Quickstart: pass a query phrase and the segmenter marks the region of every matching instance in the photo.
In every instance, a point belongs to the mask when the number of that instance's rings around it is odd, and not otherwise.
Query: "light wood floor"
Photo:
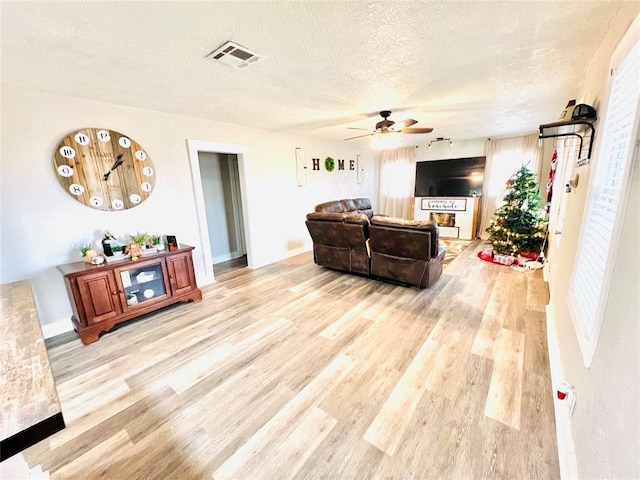
[[[49,344],[49,353],[67,428],[23,453],[31,467],[39,465],[54,478],[166,479],[359,478],[559,478],[559,472],[546,340],[544,307],[549,296],[540,270],[523,273],[479,260],[475,253],[483,246],[475,242],[450,264],[434,287],[424,290],[398,286],[333,271],[314,265],[309,253],[257,270],[230,270],[219,276],[216,284],[203,289],[204,299],[200,304],[179,305],[125,325],[86,347],[71,335],[59,337]]]

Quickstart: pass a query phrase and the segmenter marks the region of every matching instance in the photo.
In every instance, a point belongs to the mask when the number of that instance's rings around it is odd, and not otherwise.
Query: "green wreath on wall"
[[[333,158],[331,157],[326,157],[325,162],[325,168],[328,172],[332,172],[335,168],[335,162]]]

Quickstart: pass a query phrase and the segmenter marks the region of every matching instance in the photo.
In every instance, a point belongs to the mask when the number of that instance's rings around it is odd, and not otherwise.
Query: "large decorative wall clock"
[[[57,146],[54,155],[54,169],[60,184],[76,200],[92,208],[107,211],[115,211],[133,208],[146,200],[154,189],[156,174],[154,165],[144,149],[136,142],[128,136],[113,130],[96,128],[83,128],[65,136]]]

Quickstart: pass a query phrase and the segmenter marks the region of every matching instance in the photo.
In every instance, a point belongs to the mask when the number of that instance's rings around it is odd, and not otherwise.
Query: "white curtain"
[[[379,213],[395,217],[407,219],[412,218],[416,168],[416,147],[411,147],[393,150],[382,150],[379,155],[379,166],[380,170],[379,179]]]
[[[522,166],[525,166],[538,177],[538,181],[540,185],[541,151],[538,134],[527,136],[493,140],[488,140],[486,146],[486,161],[483,188],[482,208],[480,222],[480,234],[482,238],[488,238],[486,231],[496,209],[496,201],[501,199],[504,193],[507,180]]]

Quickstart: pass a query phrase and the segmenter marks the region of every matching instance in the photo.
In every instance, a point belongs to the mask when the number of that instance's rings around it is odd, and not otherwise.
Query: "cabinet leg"
[[[183,297],[181,301],[184,302],[192,302],[196,303],[201,301],[202,299],[202,292],[198,289],[196,289],[196,290],[187,296]]]
[[[82,332],[84,333],[80,333],[80,337],[83,344],[86,345],[96,342],[99,338],[99,333],[101,332]]]

